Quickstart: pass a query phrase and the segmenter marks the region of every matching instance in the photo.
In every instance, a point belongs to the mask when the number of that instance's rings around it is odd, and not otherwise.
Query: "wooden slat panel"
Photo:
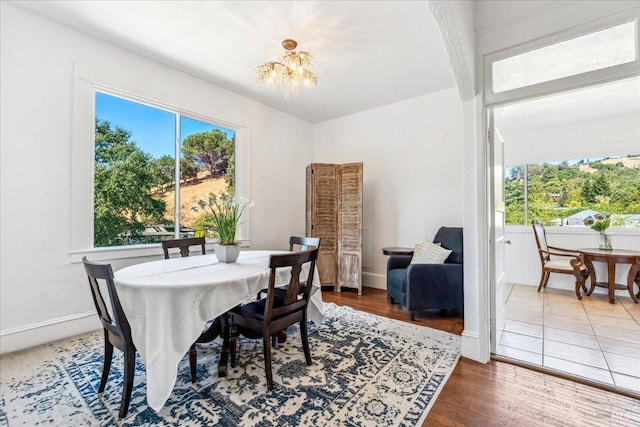
[[[338,219],[337,215],[338,205],[338,165],[317,163],[307,166],[307,200],[312,201],[307,206],[307,219],[310,224],[307,228],[307,235],[320,238],[321,242],[319,250],[318,267],[321,284],[335,286],[337,273],[337,237]]]
[[[338,222],[338,256],[339,262],[338,285],[357,288],[360,295],[362,284],[362,269],[361,265],[362,251],[362,223],[363,163],[357,163],[339,165],[339,199]]]

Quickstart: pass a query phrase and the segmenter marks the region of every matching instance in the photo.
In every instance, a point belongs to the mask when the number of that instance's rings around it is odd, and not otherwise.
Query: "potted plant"
[[[191,208],[195,211],[201,211],[205,213],[206,218],[205,222],[210,226],[211,230],[216,234],[218,241],[214,247],[215,253],[219,261],[227,263],[235,262],[239,255],[240,249],[239,245],[235,240],[237,228],[245,208],[254,206],[252,202],[243,198],[236,198],[224,193],[217,195],[211,192],[206,200],[199,200],[196,207]]]
[[[610,237],[606,232],[611,222],[611,215],[608,213],[596,213],[592,216],[589,216],[584,219],[584,224],[594,230],[599,232],[602,240],[602,244],[600,245],[600,249],[607,250],[613,250]]]

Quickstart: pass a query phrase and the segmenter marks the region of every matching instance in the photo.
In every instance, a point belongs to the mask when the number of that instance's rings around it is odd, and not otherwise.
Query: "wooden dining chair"
[[[576,276],[576,272],[571,262],[573,260],[580,260],[580,262],[574,262],[577,266],[580,275],[584,278],[582,287],[585,292],[587,291],[584,282],[588,276],[588,271],[581,259],[581,254],[577,251],[548,245],[546,237],[546,233],[543,224],[533,219],[532,225],[540,259],[542,268],[542,272],[540,282],[537,290],[538,292],[547,285],[551,273],[568,274]]]
[[[221,322],[219,318],[216,318],[191,346],[189,352],[190,368],[191,379],[192,383],[196,383],[197,353],[196,344],[200,343],[204,343],[212,341],[221,334]],[[190,254],[190,247],[195,246],[200,246],[202,255],[206,255],[205,241],[205,237],[196,237],[192,238],[186,238],[161,241],[165,259],[170,259],[169,249],[174,248],[179,248],[181,257],[188,257]]]
[[[124,353],[124,375],[123,388],[119,418],[124,418],[127,414],[131,396],[134,376],[136,348],[132,341],[130,325],[122,309],[115,286],[113,278],[113,271],[110,264],[101,264],[89,261],[85,255],[83,262],[88,279],[96,309],[104,330],[104,362],[102,376],[98,390],[98,394],[104,391],[108,378],[111,364],[114,346]],[[103,295],[105,287],[111,308],[109,311]]]
[[[318,249],[314,248],[310,250],[292,253],[271,255],[269,264],[270,270],[269,285],[266,298],[236,307],[228,312],[224,326],[224,348],[230,350],[231,356],[231,366],[235,367],[236,362],[237,342],[239,335],[254,339],[262,337],[267,385],[270,391],[273,387],[271,353],[271,337],[295,323],[299,323],[304,354],[307,365],[312,364],[307,332],[307,308],[317,261]],[[286,267],[291,268],[291,276],[289,281],[285,286],[286,292],[282,295],[276,292],[276,269]],[[303,265],[309,263],[309,269],[305,279],[309,286],[305,286],[301,294],[300,277]]]
[[[179,248],[182,257],[188,257],[190,253],[190,246],[200,246],[202,255],[206,254],[205,243],[205,237],[195,237],[191,238],[184,238],[180,239],[166,240],[162,241],[162,246],[165,260],[170,258],[169,249],[174,248]]]
[[[91,261],[86,256],[81,259],[89,281],[94,304],[104,331],[104,362],[98,393],[102,393],[107,383],[113,355],[113,346],[124,353],[124,379],[122,387],[122,399],[120,403],[120,418],[126,417],[131,399],[131,393],[133,389],[133,379],[135,371],[136,348],[131,337],[131,327],[123,310],[113,278],[113,270],[110,264],[104,264]],[[191,358],[191,353],[189,353],[189,363],[191,370],[191,381],[195,383],[196,360]],[[112,310],[108,310],[104,297],[106,290]],[[218,331],[220,331],[220,324],[218,320]]]
[[[295,236],[291,236],[289,240],[289,251],[292,252],[295,250],[300,251],[311,250],[309,249],[319,248],[321,239],[315,237]],[[267,288],[266,288],[259,291],[256,299],[260,299],[266,297]],[[277,287],[275,292],[283,292],[282,287]],[[302,287],[306,286],[304,281],[300,283],[301,288],[301,292],[303,292]]]

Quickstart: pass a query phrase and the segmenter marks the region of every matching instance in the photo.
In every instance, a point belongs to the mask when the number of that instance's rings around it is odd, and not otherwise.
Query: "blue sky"
[[[138,147],[156,158],[166,154],[173,156],[175,152],[174,143],[175,127],[175,114],[170,112],[140,104],[120,98],[108,95],[100,92],[96,92],[96,118],[108,121],[112,124],[132,132],[131,140],[135,141]],[[185,117],[181,117],[181,142],[187,136],[195,133],[219,129],[226,133],[228,138],[233,137],[234,131]]]

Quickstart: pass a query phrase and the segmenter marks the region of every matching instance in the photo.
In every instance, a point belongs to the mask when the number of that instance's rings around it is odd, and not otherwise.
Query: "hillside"
[[[210,178],[207,173],[201,173],[195,183],[181,184],[180,189],[180,224],[184,227],[191,227],[196,218],[202,214],[194,211],[190,208],[197,205],[197,201],[201,199],[206,200],[208,194],[213,192],[217,194],[225,192],[227,188],[227,184],[224,178]],[[167,207],[165,215],[166,219],[174,217],[174,208],[175,192],[171,190],[166,192],[161,196],[165,202]]]
[[[602,159],[601,163],[614,165],[618,163],[622,163],[624,167],[631,168],[640,169],[640,157],[623,157],[621,158],[614,158],[603,160]],[[579,168],[580,171],[590,173],[594,173],[598,170],[588,165],[580,165]]]

